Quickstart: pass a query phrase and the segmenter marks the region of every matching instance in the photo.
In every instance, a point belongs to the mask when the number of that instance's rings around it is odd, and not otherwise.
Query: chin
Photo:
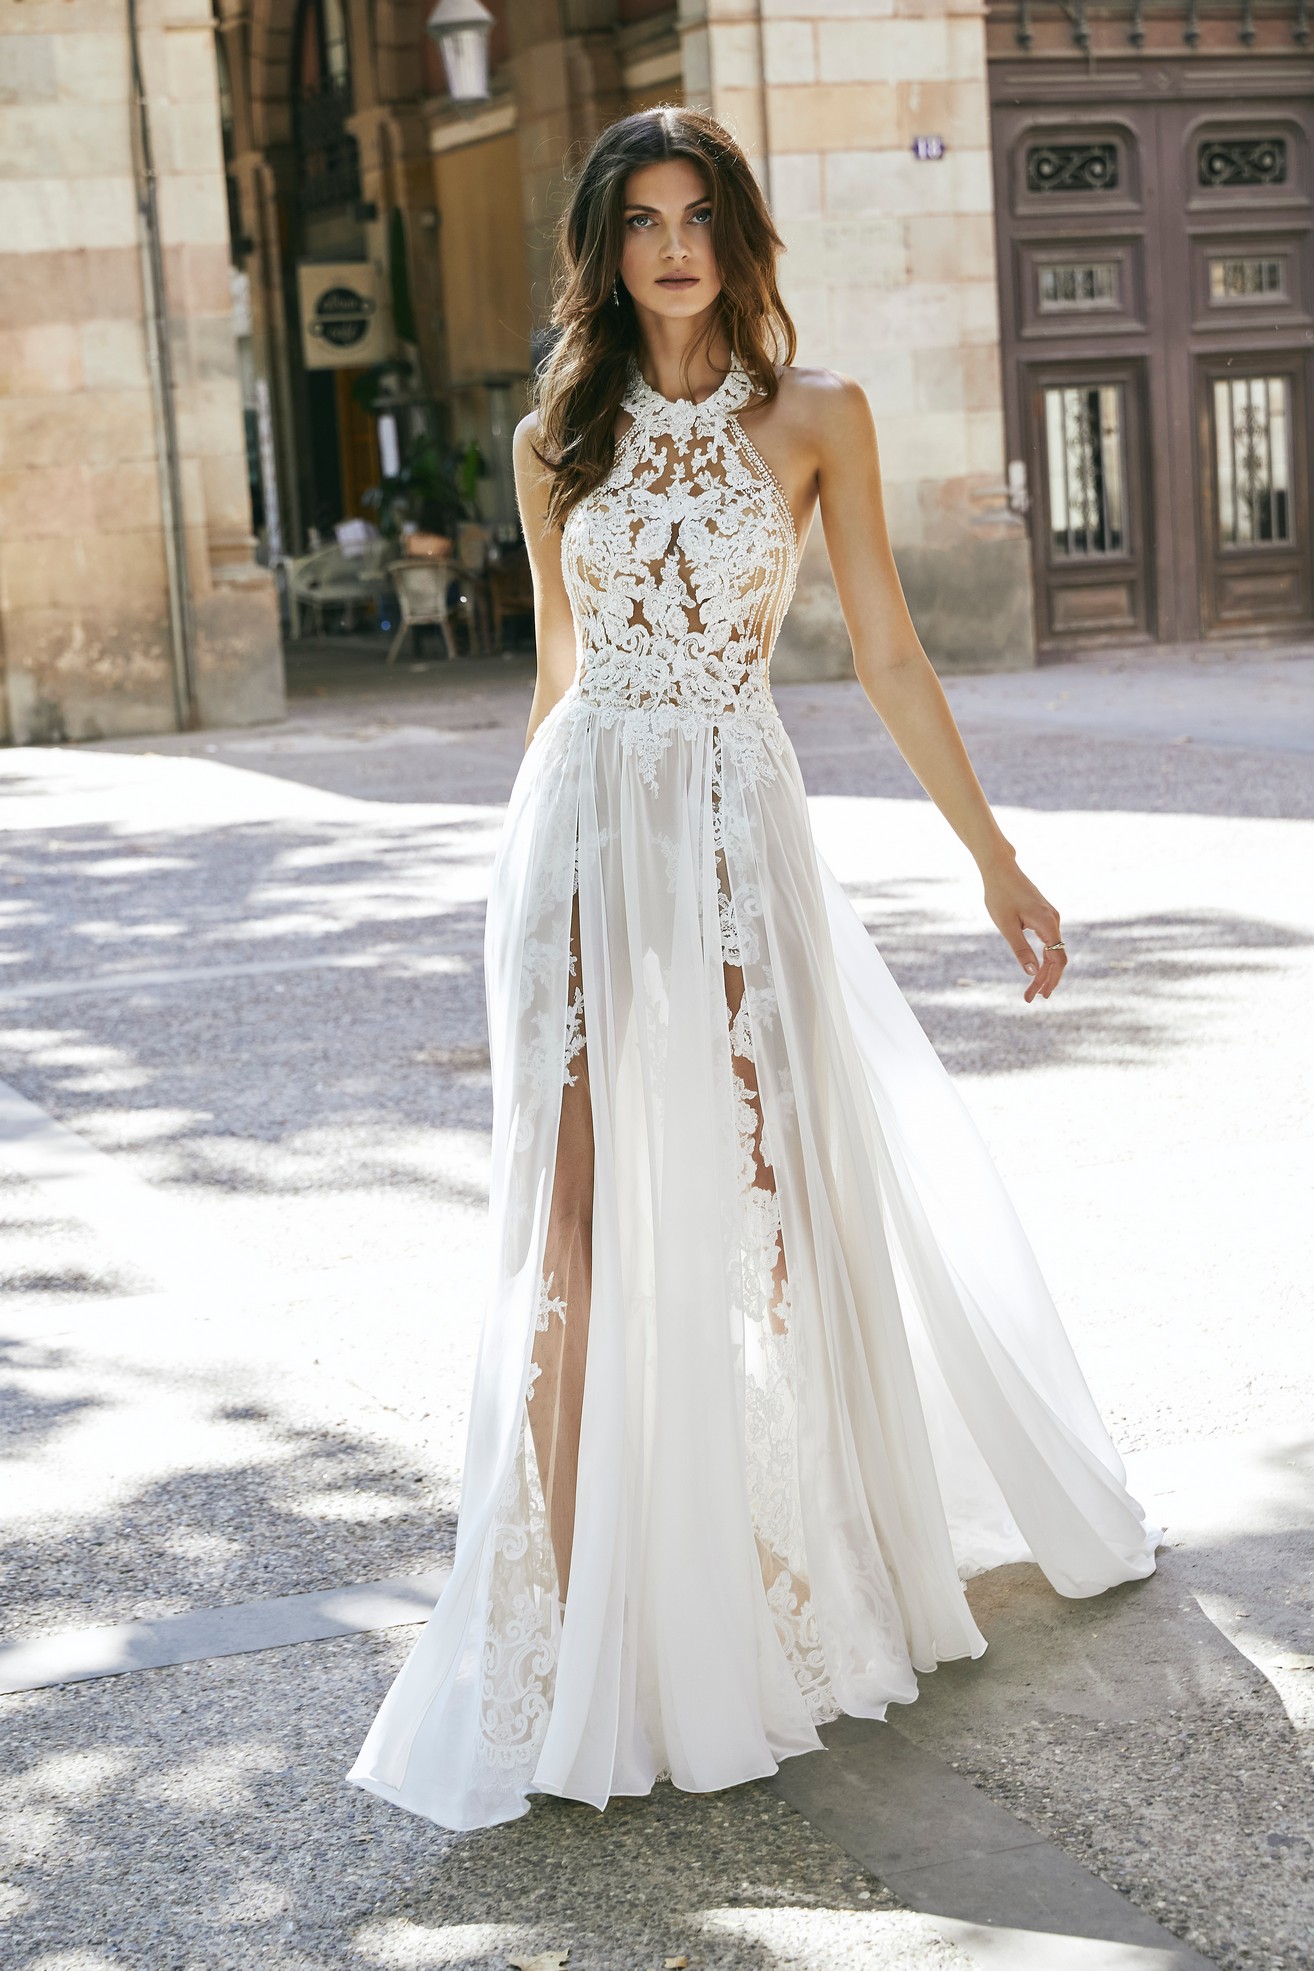
[[[669,291],[659,287],[652,290],[646,304],[654,313],[677,318],[701,314],[707,310],[711,300],[700,283],[698,287],[677,291]]]

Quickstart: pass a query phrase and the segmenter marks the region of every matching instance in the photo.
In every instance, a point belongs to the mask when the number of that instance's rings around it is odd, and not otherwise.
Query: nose
[[[679,224],[675,221],[667,221],[662,246],[663,258],[681,259],[688,256],[688,245],[682,236]]]

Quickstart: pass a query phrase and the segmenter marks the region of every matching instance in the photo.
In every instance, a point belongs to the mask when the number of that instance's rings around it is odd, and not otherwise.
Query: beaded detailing
[[[736,416],[753,398],[753,384],[737,363],[708,399],[669,401],[651,388],[633,363],[622,406],[632,418],[607,479],[573,508],[563,529],[562,564],[579,644],[576,688],[583,706],[609,726],[617,722],[647,784],[655,785],[659,757],[671,735],[731,718],[774,724],[777,717],[767,681],[771,650],[792,596],[797,574],[797,536],[786,498]]]

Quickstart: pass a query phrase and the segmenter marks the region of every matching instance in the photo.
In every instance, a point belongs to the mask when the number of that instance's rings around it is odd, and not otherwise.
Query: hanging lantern
[[[489,95],[489,42],[494,17],[480,0],[439,0],[427,20],[427,31],[441,51],[450,97],[456,102],[485,102]]]

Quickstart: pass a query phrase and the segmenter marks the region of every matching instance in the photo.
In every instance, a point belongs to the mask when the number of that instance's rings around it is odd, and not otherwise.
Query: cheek
[[[624,236],[620,266],[621,276],[626,285],[630,285],[642,280],[646,269],[653,257],[652,239],[649,232],[627,230]]]

